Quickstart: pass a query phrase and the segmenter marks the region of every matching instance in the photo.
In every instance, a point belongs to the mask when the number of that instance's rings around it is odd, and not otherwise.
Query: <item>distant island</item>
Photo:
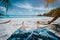
[[[36,16],[44,16],[40,14],[38,15]]]
[[[57,15],[59,12],[60,14],[60,7],[57,8],[52,10],[47,13],[45,13],[42,15],[41,14],[39,15],[36,16],[45,16],[53,17]]]

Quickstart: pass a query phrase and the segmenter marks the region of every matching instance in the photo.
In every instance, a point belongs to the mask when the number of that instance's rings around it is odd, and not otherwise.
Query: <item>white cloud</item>
[[[29,10],[26,12],[19,13],[23,15],[27,14],[25,15],[33,15],[42,14],[46,12],[47,10],[47,13],[49,9],[50,10],[53,8],[46,8],[43,6],[38,7],[34,7],[31,5],[27,3],[23,4],[17,3],[18,4],[13,4],[16,6],[20,8],[23,8]],[[36,10],[38,11],[33,11]],[[46,11],[44,11],[45,9]],[[39,11],[40,11],[40,12],[39,13]],[[25,14],[24,14],[24,13],[25,13]]]
[[[1,6],[0,7],[0,11],[6,12],[6,8]]]
[[[18,3],[14,5],[21,8],[23,8],[31,10],[51,10],[53,8],[46,8],[43,6],[38,7],[34,7],[27,3],[23,4]]]
[[[19,4],[14,4],[18,7],[28,9],[32,9],[33,8],[30,4],[26,3],[25,4],[21,4],[17,3]]]
[[[49,8],[41,7],[36,7],[33,9],[38,10],[51,10],[53,8]]]

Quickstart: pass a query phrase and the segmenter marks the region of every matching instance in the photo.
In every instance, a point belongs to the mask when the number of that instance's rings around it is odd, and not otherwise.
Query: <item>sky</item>
[[[4,12],[6,12],[6,8],[0,5],[0,12],[2,12],[6,14],[7,15],[37,15],[46,13],[55,8],[60,7],[59,3],[60,5],[60,0],[56,0],[56,2],[52,4],[50,4],[46,9],[45,7],[46,3],[45,0],[10,0],[11,4],[12,4],[11,9],[10,7],[7,13]]]

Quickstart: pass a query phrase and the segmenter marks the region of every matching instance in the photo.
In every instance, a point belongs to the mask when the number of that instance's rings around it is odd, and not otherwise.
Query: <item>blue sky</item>
[[[12,5],[13,6],[9,9],[7,14],[5,15],[36,15],[45,13],[51,10],[52,9],[57,8],[55,7],[60,7],[59,3],[60,5],[60,0],[57,0],[54,4],[50,4],[47,8],[45,8],[46,2],[43,0],[10,0],[10,1]],[[5,12],[7,11],[5,11],[6,9],[6,8],[2,6],[0,6],[0,13],[1,11]]]

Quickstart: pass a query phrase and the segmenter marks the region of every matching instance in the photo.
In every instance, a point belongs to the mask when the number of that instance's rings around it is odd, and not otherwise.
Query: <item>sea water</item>
[[[4,16],[0,16],[0,18],[37,18],[44,17],[48,17],[46,16],[42,16],[30,15],[6,15]]]

